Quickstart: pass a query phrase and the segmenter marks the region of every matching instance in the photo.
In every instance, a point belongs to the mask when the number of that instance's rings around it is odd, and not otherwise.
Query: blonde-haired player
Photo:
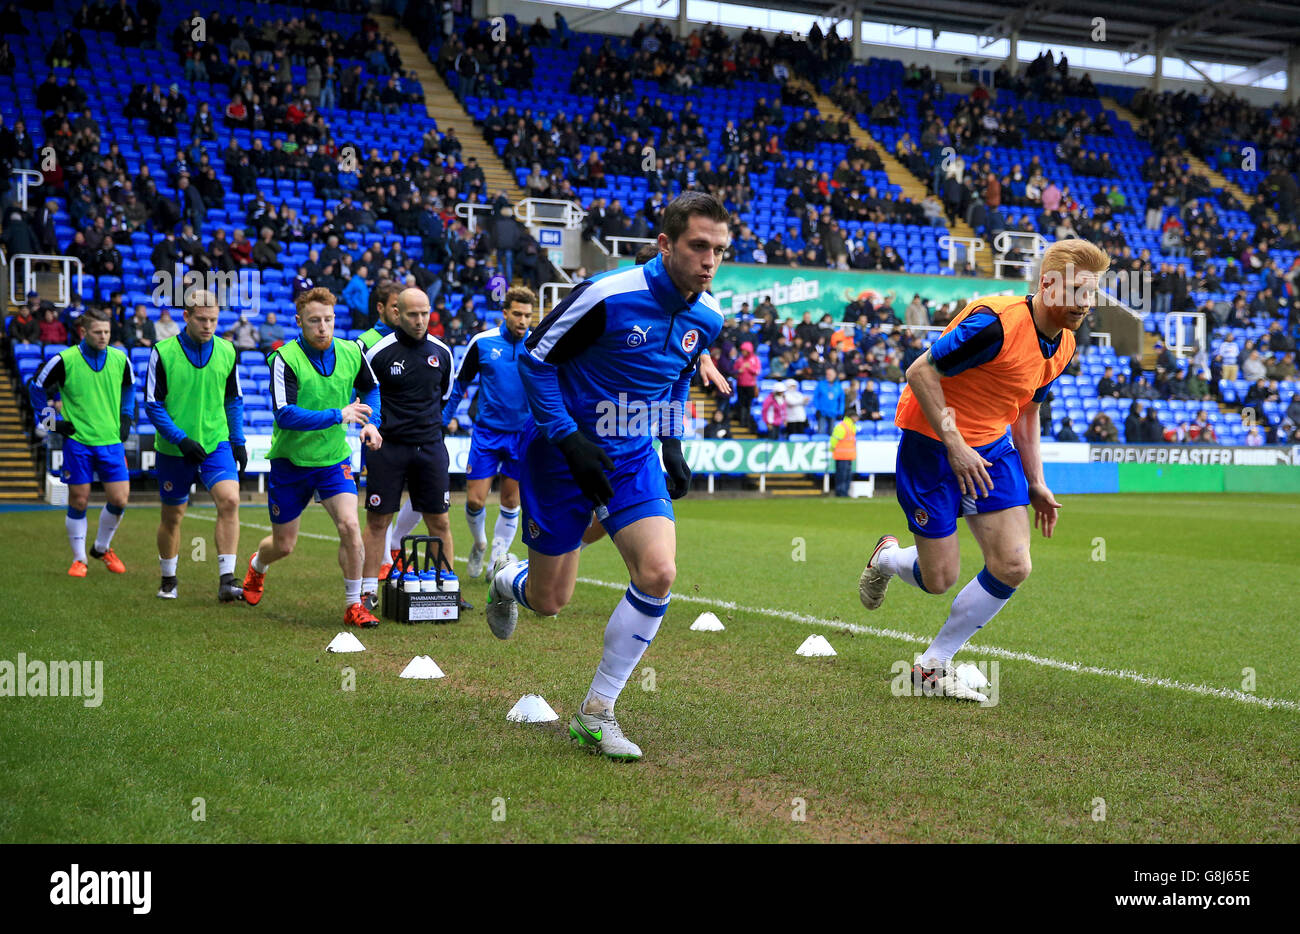
[[[1075,354],[1074,334],[1095,302],[1099,279],[1111,261],[1101,249],[1081,239],[1054,242],[1044,254],[1037,293],[1029,295],[975,299],[953,320],[926,353],[909,367],[895,422],[904,431],[897,455],[897,495],[916,543],[904,549],[893,535],[881,536],[859,581],[860,599],[869,610],[878,608],[894,575],[927,593],[944,594],[957,582],[960,566],[956,519],[964,516],[984,556],[984,567],[956,596],[944,626],[913,667],[913,683],[923,694],[986,701],[956,676],[953,655],[984,625],[995,616],[1030,574],[1030,530],[1025,506],[1030,505],[1044,537],[1052,537],[1059,507],[1044,479],[1040,450],[1039,404]]]

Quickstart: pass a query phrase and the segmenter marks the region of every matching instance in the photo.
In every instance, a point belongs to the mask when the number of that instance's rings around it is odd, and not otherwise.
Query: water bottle
[[[458,579],[454,571],[449,570],[442,572],[441,589],[444,592],[459,592],[460,588]]]
[[[431,568],[423,571],[419,574],[420,584],[419,590],[422,592],[436,592],[438,589],[436,571]]]
[[[413,570],[408,570],[402,574],[402,585],[404,592],[411,593],[419,592],[421,588],[421,583],[419,574]]]

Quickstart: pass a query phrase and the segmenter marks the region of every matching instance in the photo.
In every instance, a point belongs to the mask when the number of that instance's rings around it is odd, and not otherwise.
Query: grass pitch
[[[0,514],[0,580],[10,608],[0,626],[0,660],[103,660],[103,706],[88,710],[78,698],[0,697],[0,842],[458,841],[764,841],[1295,842],[1300,836],[1296,751],[1300,725],[1300,644],[1293,606],[1300,555],[1300,499],[1291,496],[1068,496],[1055,539],[1034,539],[1034,573],[1001,614],[980,633],[960,657],[999,664],[999,704],[991,708],[891,694],[892,665],[906,661],[937,631],[955,594],[928,596],[895,582],[882,609],[869,615],[858,603],[855,580],[879,533],[907,531],[893,499],[870,501],[685,500],[679,503],[677,595],[734,607],[677,600],[619,703],[620,720],[647,757],[625,766],[583,754],[567,737],[567,723],[599,659],[602,629],[628,575],[607,540],[583,553],[580,584],[571,606],[553,620],[523,614],[514,640],[497,642],[482,621],[483,586],[465,582],[476,611],[452,625],[382,626],[358,634],[369,651],[340,657],[323,651],[341,627],[342,589],[333,543],[304,536],[295,555],[271,569],[261,606],[217,606],[212,510],[194,507],[184,526],[179,601],[156,600],[155,508],[129,509],[114,545],[129,571],[116,578],[95,561],[85,581],[64,576],[69,560],[60,512]],[[562,718],[549,725],[510,725],[504,714],[523,693],[542,693]],[[417,654],[430,654],[447,674],[439,681],[400,681],[397,673]],[[245,507],[240,569],[268,523],[264,507]],[[814,631],[827,636],[839,654],[833,659],[798,658],[793,650]],[[691,633],[688,625],[709,608],[728,626],[723,633]],[[976,547],[963,529],[963,583],[981,567]],[[329,519],[313,506],[303,531],[327,536]],[[452,526],[463,550],[468,540],[459,502]],[[355,690],[343,690],[345,666],[355,670]],[[895,634],[835,629],[836,621]],[[192,561],[201,536],[207,561]]]

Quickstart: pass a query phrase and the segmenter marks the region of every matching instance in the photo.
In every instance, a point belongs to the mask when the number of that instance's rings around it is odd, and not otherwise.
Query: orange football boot
[[[253,569],[252,558],[256,557],[256,553],[250,559],[247,572],[242,584],[242,589],[244,602],[250,605],[255,605],[259,603],[263,595],[265,574],[257,572]]]
[[[349,605],[345,613],[344,623],[348,626],[355,626],[359,628],[373,628],[379,625],[379,620],[360,602]]]

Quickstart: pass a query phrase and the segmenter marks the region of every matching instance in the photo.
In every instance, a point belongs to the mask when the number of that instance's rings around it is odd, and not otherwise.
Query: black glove
[[[238,467],[239,478],[242,480],[247,468],[248,458],[247,450],[245,444],[239,444],[231,443],[231,450]]]
[[[193,465],[201,465],[208,455],[204,448],[192,439],[187,437],[178,442],[178,446],[186,460]]]
[[[130,434],[132,425],[132,418],[123,412],[120,416],[120,441],[125,442],[128,438]]]
[[[71,422],[59,419],[54,422],[54,432],[66,437],[70,437],[75,434],[75,427]]]
[[[661,438],[661,449],[663,461],[668,478],[668,488],[671,499],[676,500],[687,494],[690,488],[692,473],[683,456],[680,438]]]
[[[604,471],[615,468],[612,459],[597,445],[578,430],[554,443],[563,454],[573,477],[584,494],[600,505],[607,504],[613,493],[612,487]]]

